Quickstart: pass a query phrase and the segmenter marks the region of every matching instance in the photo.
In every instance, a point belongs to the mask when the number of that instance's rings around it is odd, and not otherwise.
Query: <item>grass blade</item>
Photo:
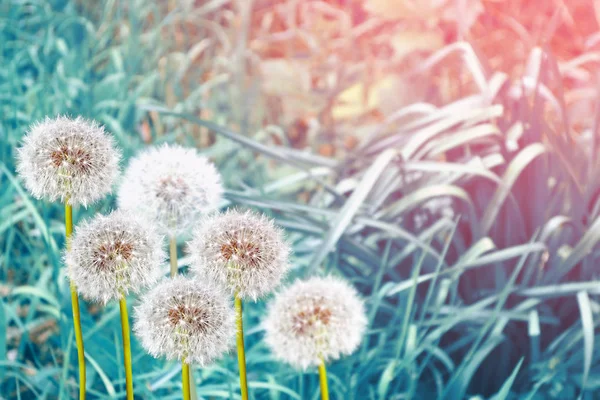
[[[594,339],[594,327],[593,316],[590,299],[587,292],[581,290],[577,295],[577,300],[581,314],[581,320],[583,332],[584,346],[583,374],[582,378],[580,398],[581,399],[583,395],[589,374],[593,357]]]
[[[502,179],[503,183],[496,191],[490,201],[488,206],[485,211],[481,221],[481,229],[483,234],[487,234],[491,228],[500,210],[517,179],[526,167],[536,158],[546,151],[544,147],[541,143],[534,143],[521,151],[513,160],[509,165]]]
[[[392,149],[388,149],[379,156],[372,165],[365,173],[363,178],[348,200],[346,202],[334,220],[321,245],[317,250],[308,267],[309,274],[315,272],[318,267],[333,248],[356,214],[383,171],[396,155],[396,151]]]
[[[504,400],[508,399],[510,394],[510,390],[513,385],[515,380],[525,358],[521,358],[520,360],[509,377],[504,383],[501,388],[500,391],[495,394],[490,400]]]

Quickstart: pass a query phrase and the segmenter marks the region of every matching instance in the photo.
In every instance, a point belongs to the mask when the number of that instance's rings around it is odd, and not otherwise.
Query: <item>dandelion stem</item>
[[[124,294],[119,301],[120,307],[121,323],[123,343],[124,359],[126,378],[126,386],[127,400],[133,400],[133,388],[132,365],[129,321],[126,300]]]
[[[182,384],[183,400],[189,400],[191,399],[190,394],[190,365],[184,362],[182,364]]]
[[[178,274],[178,265],[177,248],[176,239],[173,235],[170,239],[170,276],[173,277]],[[189,372],[190,392],[191,400],[197,400],[197,394],[193,377],[193,367],[189,364]]]
[[[323,359],[321,359],[321,363],[319,365],[320,388],[321,390],[321,399],[324,400],[329,400],[329,395],[327,377],[327,373],[325,363]]]
[[[237,343],[238,361],[239,367],[240,387],[242,400],[248,400],[247,376],[246,375],[246,363],[245,356],[244,341],[242,311],[242,300],[236,293],[235,298],[235,305],[237,328],[237,335],[236,333]]]
[[[66,242],[67,250],[71,249],[70,248],[70,240],[72,233],[73,228],[72,207],[70,204],[66,203],[65,206],[65,222]],[[69,201],[67,198],[67,202]]]
[[[178,273],[177,246],[177,245],[175,237],[171,237],[170,240],[170,276],[173,277],[177,275]]]
[[[72,309],[74,329],[75,336],[78,355],[79,381],[79,396],[80,400],[85,400],[86,396],[86,369],[83,339],[78,295],[76,288],[71,281],[70,287],[72,304]],[[67,252],[70,248],[70,241],[73,229],[72,206],[68,203],[69,199],[66,200],[65,207],[65,224],[66,242]]]

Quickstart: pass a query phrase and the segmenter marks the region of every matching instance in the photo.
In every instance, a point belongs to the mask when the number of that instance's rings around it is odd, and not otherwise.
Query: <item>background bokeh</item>
[[[592,0],[394,0],[170,0],[0,0],[0,399],[74,398],[77,384],[70,304],[60,253],[64,243],[63,206],[32,200],[15,173],[14,151],[29,124],[47,115],[81,115],[98,120],[116,137],[127,158],[146,146],[171,141],[198,148],[218,165],[227,187],[227,205],[249,206],[269,214],[284,228],[295,251],[290,279],[331,272],[349,279],[366,299],[370,323],[369,333],[358,352],[329,366],[330,388],[333,399],[519,399],[592,399],[600,395],[597,337],[599,305],[600,178],[598,157],[600,30],[600,4]],[[318,399],[317,371],[300,372],[275,362],[262,340],[263,300],[245,307],[248,374],[253,399]],[[83,304],[83,318],[90,399],[124,398],[124,387],[118,307]],[[135,388],[139,399],[180,398],[179,366],[150,358],[133,343]],[[237,363],[233,353],[216,366],[197,371],[197,394],[205,399],[238,398]],[[114,196],[90,208],[75,210],[75,221],[114,208]],[[180,242],[181,264],[187,262]]]

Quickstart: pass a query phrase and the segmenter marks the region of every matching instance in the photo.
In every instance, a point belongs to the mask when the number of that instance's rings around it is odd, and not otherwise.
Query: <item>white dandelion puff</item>
[[[249,211],[229,210],[223,213],[206,217],[195,231],[187,247],[190,255],[190,266],[193,272],[200,277],[216,281],[228,288],[242,299],[250,298],[254,300],[270,292],[276,288],[289,268],[289,247],[284,240],[282,230],[276,226],[272,220],[261,214]]]
[[[66,251],[65,258],[69,278],[75,285],[79,293],[88,300],[105,303],[111,300],[118,300],[131,291],[137,293],[155,283],[162,276],[161,269],[166,259],[166,254],[163,248],[164,240],[153,228],[138,217],[122,211],[115,211],[105,216],[100,215],[77,226],[71,242],[71,249]]]
[[[139,306],[135,308],[134,330],[144,348],[154,357],[164,357],[170,360],[178,360],[185,363],[206,366],[219,358],[231,348],[236,330],[234,310],[226,294],[215,285],[209,285],[180,276],[164,280],[141,298]]]
[[[359,298],[356,290],[342,279],[331,277],[318,277],[297,281],[277,295],[269,305],[266,319],[264,320],[265,340],[275,356],[297,368],[305,369],[320,364],[322,359],[325,363],[353,353],[361,342],[365,332],[367,323],[363,301]]]
[[[17,172],[22,178],[27,189],[38,199],[45,198],[51,201],[59,200],[72,205],[83,205],[84,207],[100,199],[110,192],[119,172],[120,151],[116,147],[113,139],[98,123],[78,117],[74,119],[61,116],[54,119],[48,118],[32,125],[23,140],[23,145],[17,151]]]
[[[154,222],[162,233],[175,237],[185,234],[195,225],[202,214],[215,210],[219,205],[223,191],[220,175],[214,165],[206,158],[199,155],[195,149],[165,144],[165,145],[148,149],[132,159],[126,171],[118,193],[118,204],[121,209],[137,212]]]

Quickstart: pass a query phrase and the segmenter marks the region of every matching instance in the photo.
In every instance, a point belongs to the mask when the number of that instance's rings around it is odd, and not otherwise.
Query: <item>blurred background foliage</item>
[[[331,393],[334,399],[479,398],[508,399],[591,399],[600,396],[598,351],[595,347],[599,292],[600,188],[598,168],[600,5],[594,0],[553,1],[495,0],[205,0],[158,1],[0,0],[0,373],[0,399],[73,398],[76,392],[76,368],[68,290],[61,267],[64,225],[62,206],[31,199],[14,173],[14,150],[29,124],[47,115],[81,115],[101,121],[117,138],[127,158],[147,145],[173,141],[197,147],[216,162],[227,185],[227,203],[261,209],[285,227],[294,250],[292,279],[316,273],[337,273],[353,282],[366,299],[371,326],[361,350],[330,366]],[[85,304],[83,317],[90,399],[124,398],[124,386],[117,307]],[[247,305],[247,352],[250,387],[254,399],[317,399],[317,371],[298,372],[274,362],[262,341],[260,321],[265,309],[263,301]],[[179,398],[178,366],[149,358],[134,342],[135,389],[139,399]],[[197,392],[203,399],[238,398],[236,363],[233,354],[214,367],[196,371]],[[76,221],[114,207],[114,197],[75,214]],[[187,265],[181,242],[180,264]]]

